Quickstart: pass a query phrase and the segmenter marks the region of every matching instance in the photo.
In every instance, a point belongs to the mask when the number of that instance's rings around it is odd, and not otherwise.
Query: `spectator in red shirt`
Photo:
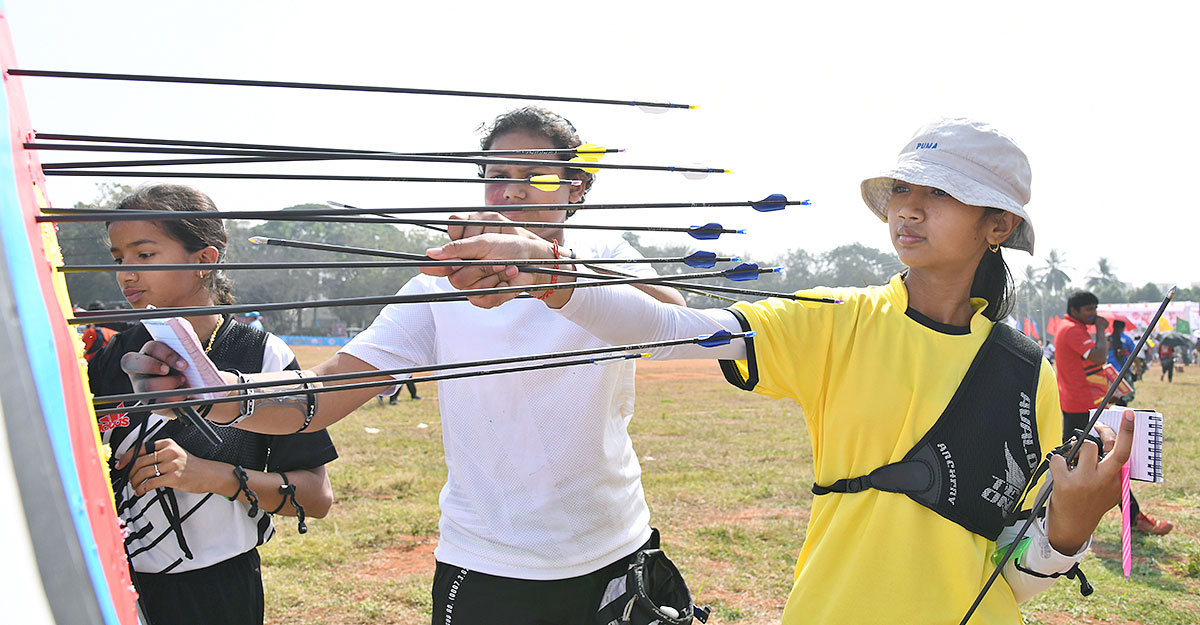
[[[1090,419],[1090,411],[1100,408],[1109,383],[1102,370],[1108,358],[1107,320],[1097,314],[1098,298],[1090,292],[1081,291],[1072,294],[1067,301],[1067,315],[1055,338],[1056,375],[1060,393],[1060,404],[1063,414],[1063,440],[1069,439],[1076,429],[1083,429]],[[1168,521],[1155,520],[1142,513],[1136,499],[1131,495],[1130,502],[1134,528],[1141,532],[1162,535],[1171,531],[1174,525]],[[1093,334],[1088,332],[1087,326],[1094,326]]]
[[[1160,375],[1160,382],[1165,376],[1169,382],[1173,384],[1173,377],[1175,358],[1175,350],[1173,346],[1160,342],[1158,350],[1160,362],[1162,366],[1162,372]]]

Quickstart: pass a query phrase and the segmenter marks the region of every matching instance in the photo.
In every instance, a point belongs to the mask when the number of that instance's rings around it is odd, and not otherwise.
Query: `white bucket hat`
[[[864,180],[861,185],[863,200],[881,220],[887,221],[887,205],[892,193],[893,180],[937,188],[968,205],[996,208],[1018,215],[1023,221],[1002,245],[1033,254],[1034,232],[1029,216],[1024,207],[1030,200],[1031,171],[1027,157],[1013,141],[990,125],[963,118],[941,119],[919,129],[900,153],[897,165],[875,177]]]

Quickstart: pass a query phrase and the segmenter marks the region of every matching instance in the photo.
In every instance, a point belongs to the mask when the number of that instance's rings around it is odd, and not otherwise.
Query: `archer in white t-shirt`
[[[448,480],[440,494],[441,516],[432,620],[436,624],[471,623],[589,625],[611,580],[624,574],[629,557],[649,542],[651,532],[638,461],[626,428],[634,405],[634,362],[622,361],[614,364],[558,368],[438,382]],[[384,309],[371,326],[311,373],[318,376],[601,347],[607,344],[530,298],[485,311],[465,302],[390,305]],[[480,170],[485,178],[523,179],[521,183],[485,184],[485,203],[490,206],[581,203],[595,176],[567,167],[488,164]],[[494,231],[556,241],[564,258],[640,258],[640,254],[619,237],[566,236],[560,224],[570,217],[568,211],[499,210],[475,214],[470,219],[543,222],[546,227],[529,229],[478,225],[449,228],[452,240]],[[582,143],[569,121],[542,108],[527,107],[502,115],[485,131],[483,149],[516,150],[577,147]],[[323,393],[308,429],[325,428],[372,399],[378,388]],[[284,409],[259,401],[252,416],[236,427],[265,432],[293,432],[298,425],[294,406]],[[400,289],[402,294],[454,291],[445,279],[419,275]],[[582,185],[540,190],[523,181],[545,173],[582,181]],[[664,303],[685,304],[674,288],[639,284],[639,288]],[[238,418],[239,404],[215,404],[209,418],[223,424]],[[143,362],[126,367],[132,376],[159,371],[151,350]],[[648,264],[616,264],[608,267],[640,276],[656,275]]]

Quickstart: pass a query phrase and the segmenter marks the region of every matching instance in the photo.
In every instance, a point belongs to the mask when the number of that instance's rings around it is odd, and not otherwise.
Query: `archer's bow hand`
[[[1134,436],[1134,413],[1127,409],[1123,415],[1119,431],[1111,451],[1103,460],[1099,460],[1099,449],[1094,442],[1085,441],[1079,451],[1076,465],[1072,469],[1061,455],[1054,454],[1050,460],[1050,471],[1053,477],[1053,488],[1047,522],[1047,533],[1052,546],[1060,553],[1069,554],[1077,553],[1094,531],[1101,518],[1120,502],[1121,468],[1129,459]]]
[[[554,244],[539,238],[531,238],[516,234],[485,234],[455,241],[444,246],[427,250],[426,255],[437,260],[450,260],[499,259],[510,260],[555,258]],[[547,285],[552,281],[548,275],[522,272],[513,265],[476,266],[459,267],[422,267],[422,272],[429,275],[446,277],[454,287],[463,290],[473,290],[513,286],[526,286],[538,295],[538,285]],[[470,301],[475,305],[484,308],[492,308],[512,299],[519,293],[509,293],[470,297]],[[574,281],[570,278],[559,277],[558,282]],[[548,305],[559,307],[554,305],[555,301],[547,301]],[[564,294],[569,298],[569,290],[564,290]],[[555,300],[553,293],[549,300]]]

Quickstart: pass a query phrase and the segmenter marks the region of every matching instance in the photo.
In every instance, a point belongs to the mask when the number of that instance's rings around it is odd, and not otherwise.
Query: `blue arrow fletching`
[[[784,209],[788,200],[784,194],[772,194],[760,201],[753,204],[753,208],[757,211],[762,212],[769,212]]]
[[[719,231],[724,228],[719,223],[711,222],[702,226],[693,226],[690,228],[689,235],[696,239],[703,240],[709,240],[718,239],[721,233]]]
[[[697,344],[704,347],[712,347],[729,344],[730,343],[732,334],[726,330],[721,330],[705,337],[698,337]]]
[[[759,275],[759,265],[752,263],[744,263],[725,272],[724,277],[734,281],[743,281],[756,280]]]
[[[698,251],[684,258],[685,265],[695,268],[711,268],[715,266],[716,262],[716,254],[712,252],[702,251]]]

